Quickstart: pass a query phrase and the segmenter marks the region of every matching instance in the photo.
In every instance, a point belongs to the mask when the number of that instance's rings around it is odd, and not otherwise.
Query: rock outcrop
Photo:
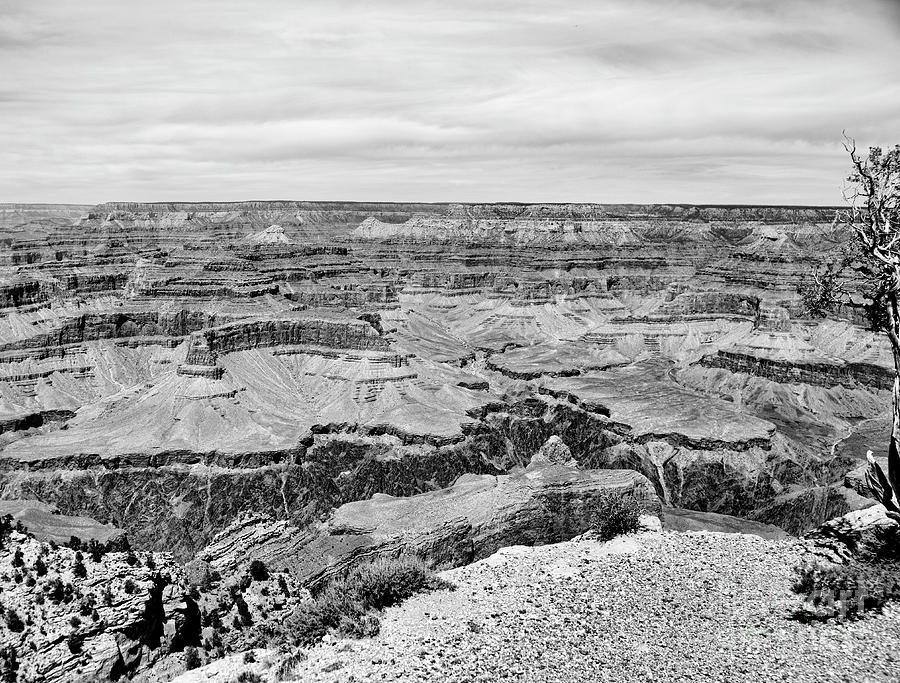
[[[434,567],[444,568],[460,566],[489,555],[506,545],[536,545],[566,540],[588,530],[603,510],[606,495],[632,497],[646,511],[656,515],[661,507],[650,482],[640,474],[626,470],[580,470],[569,464],[556,464],[542,460],[521,472],[499,476],[465,475],[448,488],[405,498],[376,493],[371,499],[342,505],[314,534],[290,533],[284,526],[257,520],[235,526],[222,534],[199,555],[218,571],[227,572],[247,564],[250,558],[265,558],[270,566],[286,569],[304,583],[313,587],[364,560],[383,555],[413,554],[421,557]],[[559,450],[559,444],[551,443],[547,450]]]
[[[172,563],[170,556],[141,554],[141,559],[124,552],[107,552],[96,558],[69,548],[54,547],[13,530],[5,539],[0,555],[0,571],[5,585],[1,597],[5,621],[0,630],[0,648],[12,648],[15,656],[3,658],[4,674],[14,681],[33,682],[119,680],[145,670],[165,655],[200,643],[200,621],[197,606],[179,585],[180,568]]]

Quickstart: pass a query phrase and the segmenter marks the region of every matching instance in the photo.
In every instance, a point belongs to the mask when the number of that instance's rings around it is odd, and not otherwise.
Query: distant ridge
[[[529,203],[509,202],[487,203],[436,203],[305,201],[245,201],[241,202],[113,202],[96,205],[91,211],[97,214],[117,212],[142,213],[190,212],[198,213],[246,211],[309,211],[314,212],[345,211],[358,214],[379,213],[397,213],[476,218],[511,218],[588,220],[595,219],[664,218],[668,220],[711,221],[747,220],[769,222],[830,222],[837,207],[786,205],[605,204],[593,203]]]

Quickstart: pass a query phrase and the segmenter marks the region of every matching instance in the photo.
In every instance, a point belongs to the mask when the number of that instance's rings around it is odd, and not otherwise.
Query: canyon
[[[14,579],[7,602],[29,625],[2,631],[0,665],[28,680],[103,679],[167,680],[185,671],[189,657],[211,666],[286,638],[285,625],[325,585],[371,559],[415,555],[437,570],[475,563],[506,547],[556,543],[589,534],[611,499],[628,499],[666,531],[728,531],[786,540],[872,506],[864,483],[865,453],[886,457],[893,369],[888,340],[868,328],[863,298],[857,294],[827,318],[812,317],[802,302],[803,285],[846,241],[828,208],[562,204],[406,204],[331,202],[245,202],[200,204],[0,205],[0,566]]]
[[[868,503],[851,481],[868,448],[883,457],[892,371],[887,340],[867,329],[861,300],[827,319],[811,319],[803,308],[798,288],[845,239],[828,208],[561,204],[390,204],[335,202],[247,202],[222,204],[1,205],[0,214],[0,497],[36,501],[125,530],[132,545],[189,559],[248,510],[303,529],[322,522],[339,506],[382,494],[401,498],[447,487],[463,475],[505,475],[526,466],[549,439],[560,439],[581,468],[633,470],[647,478],[664,506],[728,515],[775,525],[794,535]]]

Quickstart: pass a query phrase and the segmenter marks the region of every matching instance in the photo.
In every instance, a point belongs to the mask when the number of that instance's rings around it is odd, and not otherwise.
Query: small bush
[[[46,590],[51,601],[57,604],[63,601],[65,596],[65,588],[63,583],[58,576],[51,581]]]
[[[10,609],[6,613],[5,619],[7,627],[10,631],[17,632],[22,632],[25,627],[24,623],[15,610]]]
[[[448,583],[436,577],[427,565],[420,558],[403,556],[398,558],[385,558],[381,557],[358,566],[349,572],[346,577],[335,582],[329,587],[329,591],[345,594],[349,599],[357,603],[364,610],[374,609],[379,610],[399,603],[417,593],[450,587]]]
[[[76,561],[72,566],[73,575],[77,578],[86,578],[87,574],[86,568],[82,561]]]
[[[302,662],[306,661],[307,657],[301,650],[289,655],[288,655],[281,660],[275,670],[275,680],[280,681],[297,679],[297,671]]]
[[[78,634],[73,632],[67,638],[67,645],[69,649],[72,654],[76,654],[80,653],[82,649],[83,639]]]
[[[70,625],[74,628],[78,628],[81,624],[82,623],[79,617],[73,615],[70,619],[69,621]]]
[[[254,672],[248,671],[243,671],[235,679],[236,683],[262,683],[262,677],[258,674]]]
[[[804,604],[792,614],[792,618],[804,622],[861,618],[865,612],[878,612],[888,600],[900,599],[900,567],[893,563],[867,563],[855,561],[840,565],[819,561],[807,562],[795,567],[796,579],[793,588],[794,592],[806,596]]]
[[[254,559],[249,566],[249,572],[254,581],[263,581],[269,579],[269,574],[265,564],[262,560]]]
[[[127,594],[131,594],[135,593],[136,589],[136,585],[134,581],[129,577],[124,583],[123,589]]]
[[[255,663],[255,656],[253,651],[248,651],[244,653],[243,660],[245,664],[251,663]]]
[[[126,555],[125,560],[129,566],[133,566],[138,565],[139,567],[140,562],[139,560],[133,551],[129,550]]]
[[[190,646],[184,647],[184,661],[186,670],[192,670],[200,667],[202,663],[200,656],[196,647]]]
[[[39,556],[34,563],[33,568],[38,577],[43,576],[47,574],[47,568],[46,563]]]
[[[604,493],[598,502],[597,509],[593,518],[592,527],[601,541],[606,541],[620,535],[635,532],[639,527],[640,507],[633,497],[612,493]]]
[[[294,644],[306,646],[314,644],[327,634],[329,627],[320,608],[315,602],[297,606],[287,618],[285,623],[288,637]]]
[[[24,565],[23,554],[20,548],[15,549],[12,564],[13,567],[20,567]]]
[[[417,593],[445,588],[453,588],[450,584],[436,577],[424,562],[418,558],[404,556],[397,558],[381,558],[362,564],[348,572],[345,576],[334,580],[318,592],[312,602],[296,607],[287,620],[287,630],[295,644],[308,645],[316,642],[330,630],[347,637],[369,637],[377,634],[380,628],[379,618],[370,612],[397,604]]]

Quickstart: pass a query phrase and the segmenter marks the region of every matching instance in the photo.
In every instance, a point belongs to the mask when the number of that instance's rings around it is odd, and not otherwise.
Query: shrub
[[[48,597],[55,603],[58,604],[63,601],[65,594],[65,589],[63,583],[59,577],[55,577],[50,583],[47,588]]]
[[[74,628],[78,628],[81,624],[82,623],[79,617],[73,615],[70,619],[69,621],[70,625]]]
[[[24,565],[23,554],[20,548],[15,549],[12,564],[13,567],[20,567]]]
[[[131,578],[127,578],[124,583],[123,590],[128,594],[132,594],[135,592],[136,588],[135,582]]]
[[[597,534],[600,540],[607,541],[619,535],[635,532],[639,527],[640,507],[633,497],[612,493],[603,493],[600,498],[592,522],[592,527]]]
[[[46,563],[39,556],[34,563],[33,568],[38,577],[43,576],[47,574],[47,568]]]
[[[97,563],[101,562],[104,551],[104,547],[95,539],[91,539],[89,543],[87,548],[93,562]]]
[[[197,648],[192,646],[187,646],[184,650],[184,662],[187,670],[192,670],[200,667],[202,663]]]
[[[235,678],[236,683],[262,683],[262,677],[257,673],[249,671],[243,671]]]
[[[244,664],[250,663],[255,663],[255,656],[252,650],[244,653],[243,660]]]
[[[327,632],[329,627],[320,608],[315,602],[297,606],[288,617],[285,624],[289,638],[295,645],[311,645],[319,641]]]
[[[145,558],[144,565],[149,569],[155,569],[156,565],[155,561],[152,554],[148,553]]]
[[[805,603],[790,616],[795,619],[806,622],[862,617],[865,612],[878,611],[889,600],[900,599],[900,567],[893,563],[867,563],[856,561],[838,565],[820,561],[804,562],[795,568],[796,578],[793,588],[794,592],[806,596]]]
[[[448,583],[436,577],[430,569],[419,557],[402,556],[397,558],[380,557],[356,567],[348,573],[346,577],[335,582],[329,587],[330,591],[344,593],[352,600],[358,603],[363,610],[375,609],[380,610],[399,603],[417,593],[450,587]]]
[[[275,681],[291,680],[297,678],[296,672],[301,663],[308,658],[301,650],[294,653],[288,655],[281,660],[275,670]]]
[[[16,650],[12,645],[0,648],[0,680],[4,683],[16,683],[18,676],[17,672],[19,667]]]
[[[22,632],[26,626],[15,610],[11,609],[6,612],[5,620],[7,627],[10,631],[17,632]]]
[[[83,640],[78,634],[73,632],[68,636],[67,641],[67,645],[69,649],[72,654],[77,654],[81,652]]]
[[[269,579],[269,574],[265,564],[263,561],[256,559],[250,563],[249,570],[250,576],[256,581],[263,581]]]
[[[331,628],[341,635],[352,637],[369,637],[377,634],[380,628],[379,619],[370,612],[397,604],[417,593],[444,588],[453,588],[450,584],[436,577],[422,560],[416,557],[402,556],[397,558],[378,558],[355,567],[344,576],[333,580],[316,594],[312,602],[297,607],[287,619],[288,632],[296,644],[306,645],[316,642]]]
[[[87,572],[83,562],[76,560],[72,568],[73,574],[76,578],[84,578],[87,576]]]
[[[125,560],[128,565],[131,566],[139,565],[139,560],[133,551],[129,550],[126,555]]]

